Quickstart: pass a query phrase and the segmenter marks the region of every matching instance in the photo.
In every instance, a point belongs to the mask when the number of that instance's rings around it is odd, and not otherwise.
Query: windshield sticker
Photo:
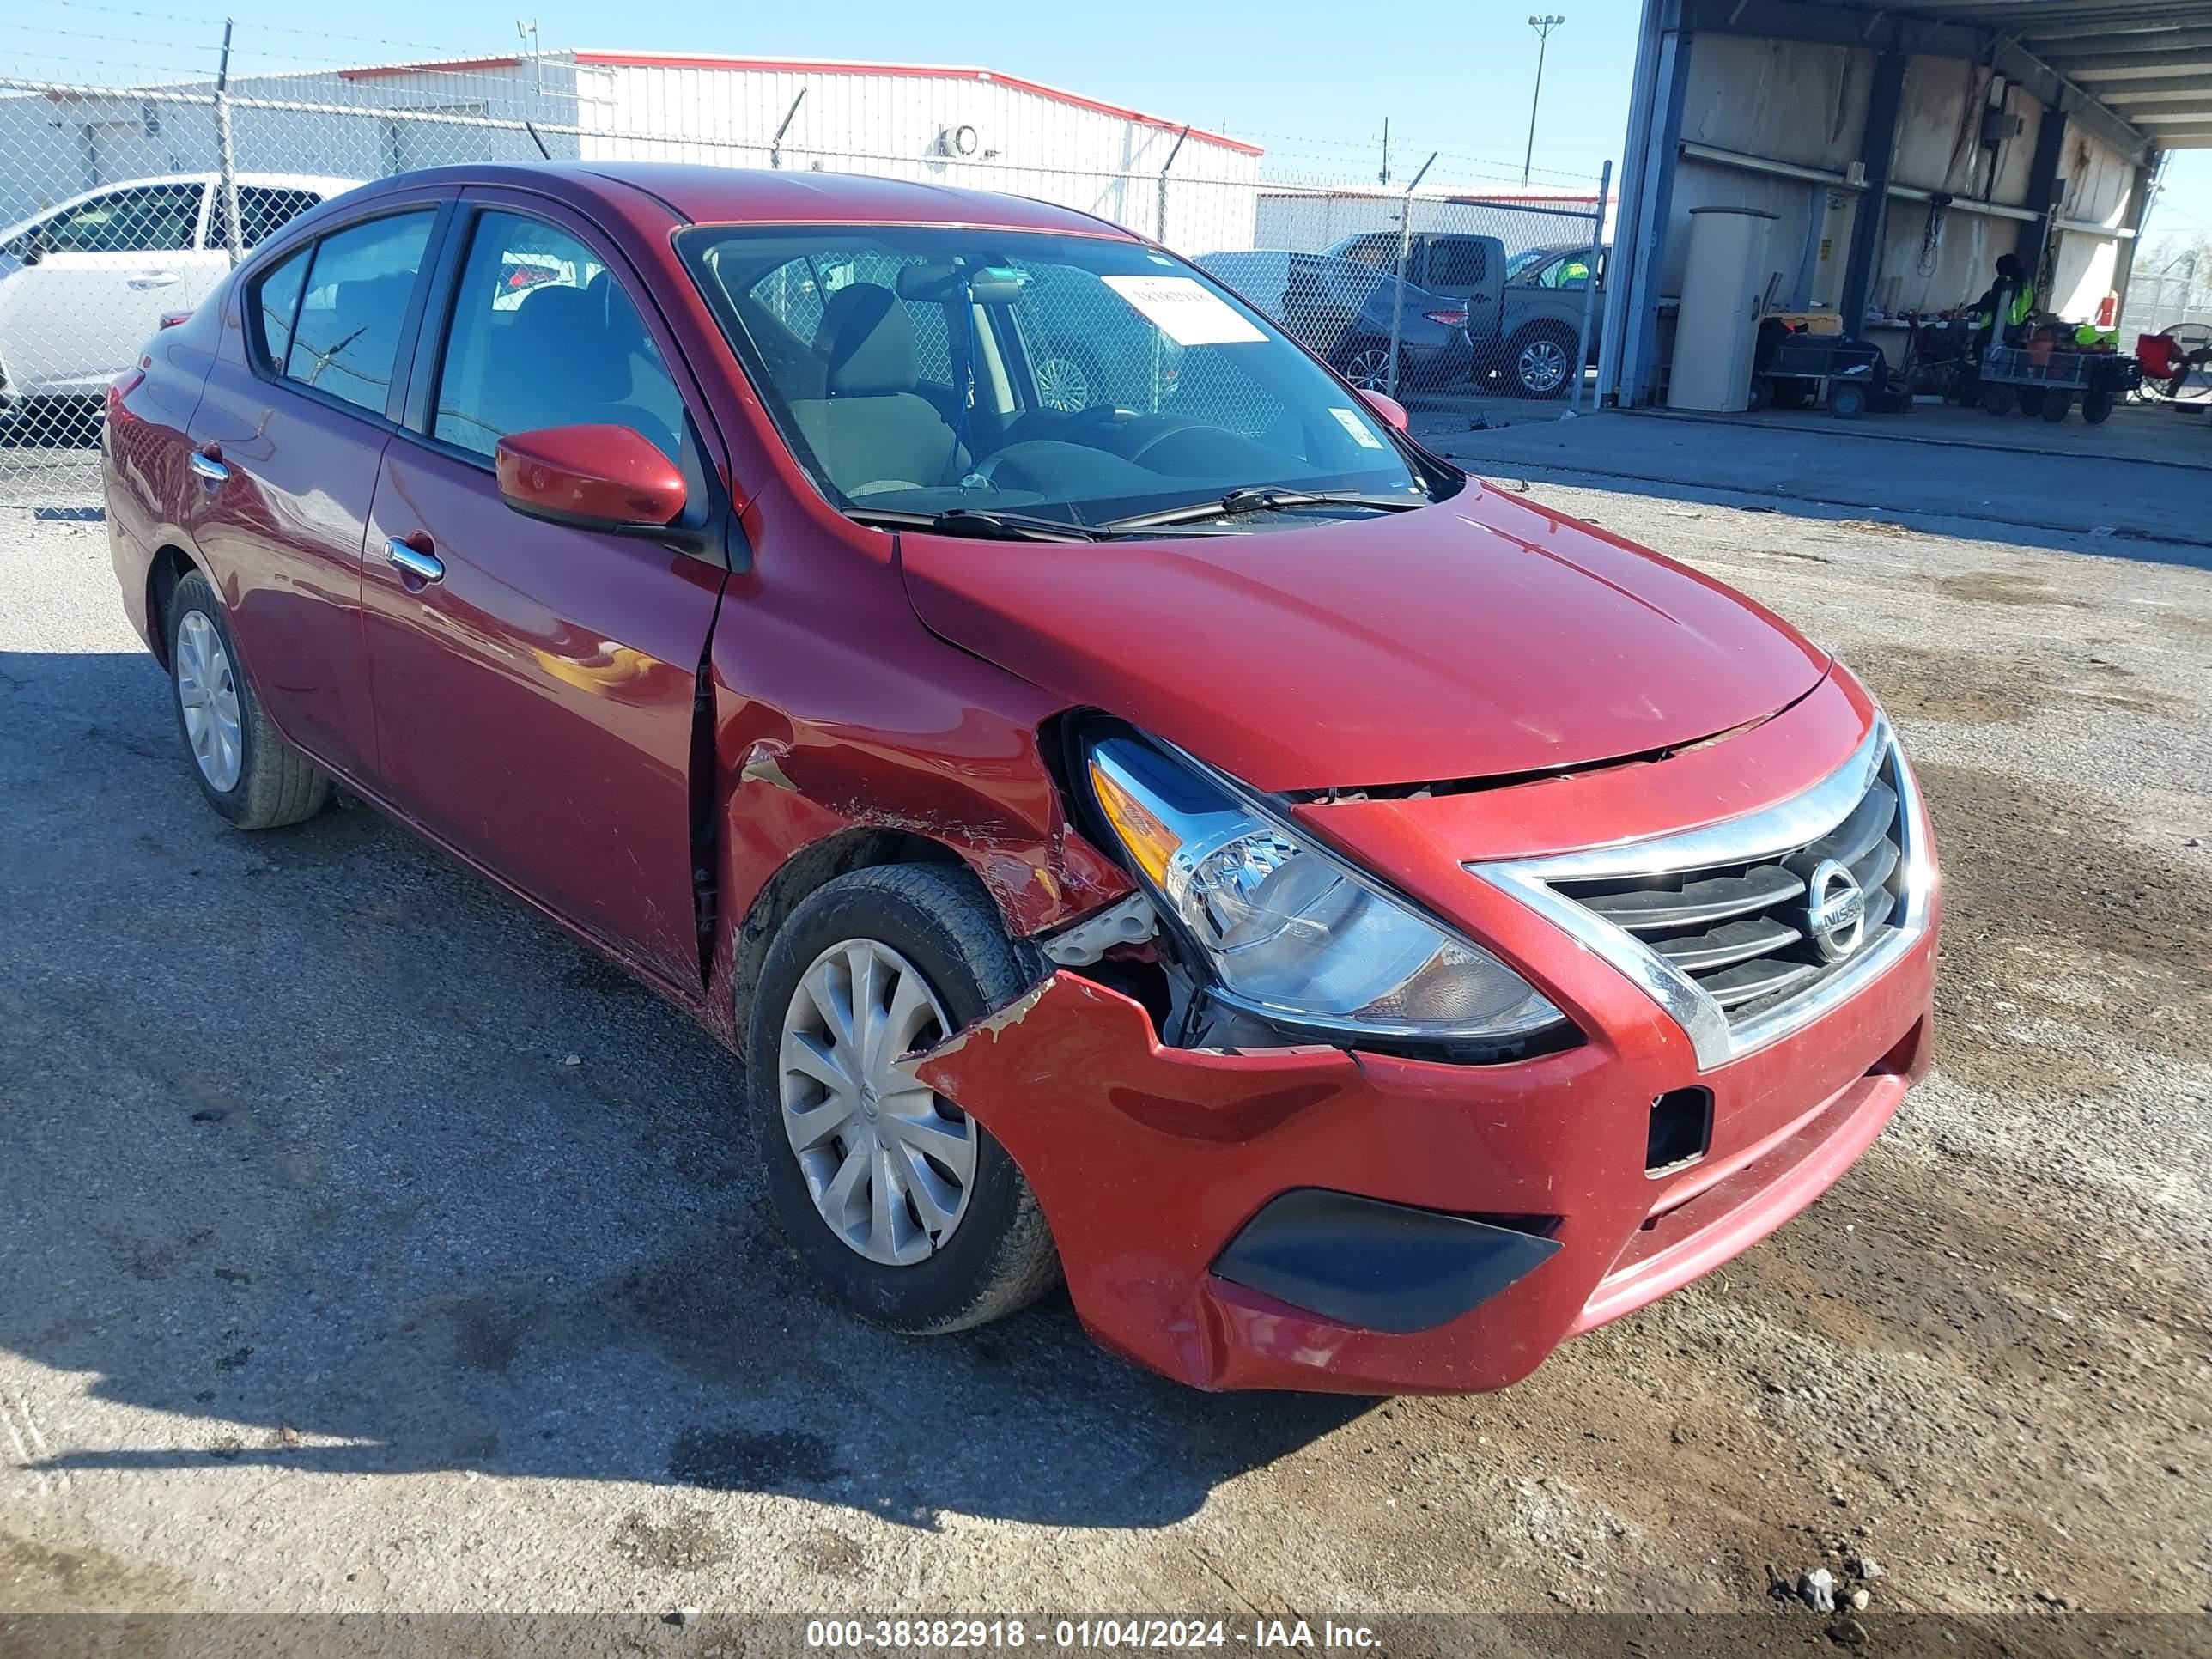
[[[1262,342],[1267,337],[1216,294],[1194,279],[1182,276],[1107,276],[1100,279],[1178,345],[1191,346]]]
[[[1332,406],[1328,410],[1355,441],[1364,447],[1380,449],[1386,447],[1383,441],[1375,434],[1370,427],[1352,409]]]

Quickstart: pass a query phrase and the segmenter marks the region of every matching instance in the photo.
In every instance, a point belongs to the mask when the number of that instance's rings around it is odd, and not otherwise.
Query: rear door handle
[[[211,445],[209,449],[191,451],[188,456],[188,465],[192,472],[210,483],[220,483],[230,477],[229,470]]]
[[[180,273],[174,271],[142,272],[127,279],[129,287],[134,289],[145,290],[173,285],[180,280]]]
[[[442,562],[430,553],[423,551],[398,538],[387,538],[384,550],[386,561],[397,568],[427,583],[441,580],[445,573]]]

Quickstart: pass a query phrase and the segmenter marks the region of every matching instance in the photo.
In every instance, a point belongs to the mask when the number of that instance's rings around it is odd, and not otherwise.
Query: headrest
[[[836,291],[827,305],[814,344],[828,359],[827,390],[831,396],[911,392],[919,377],[917,352],[910,319],[891,290],[876,283],[855,283]]]
[[[556,374],[576,399],[587,403],[615,403],[627,399],[632,387],[631,355],[636,343],[636,331],[627,314],[611,325],[608,291],[546,283],[528,292],[519,307],[505,351],[534,374]]]

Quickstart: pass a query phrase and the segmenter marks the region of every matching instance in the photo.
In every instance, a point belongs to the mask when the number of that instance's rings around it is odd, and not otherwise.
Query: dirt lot
[[[1534,493],[1740,584],[1837,649],[1871,680],[1914,748],[1939,827],[1949,903],[1940,1070],[1835,1192],[1770,1243],[1686,1291],[1566,1348],[1520,1388],[1487,1398],[1393,1402],[1193,1395],[1092,1350],[1061,1304],[967,1340],[907,1342],[864,1331],[816,1304],[776,1246],[735,1117],[733,1064],[674,1014],[360,808],[262,839],[227,833],[193,797],[154,669],[116,614],[101,529],[0,512],[0,1609],[1093,1611],[1745,1612],[1779,1639],[1815,1640],[1824,1621],[1769,1600],[1770,1575],[1875,1557],[1874,1613],[2197,1613],[2212,1597],[2212,593],[2203,551],[1950,522],[1922,530],[1850,509],[1762,510],[1538,482]]]

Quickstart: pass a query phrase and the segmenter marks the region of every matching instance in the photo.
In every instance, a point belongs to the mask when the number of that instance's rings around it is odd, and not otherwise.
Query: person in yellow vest
[[[1984,343],[2016,343],[2034,307],[2035,293],[2017,256],[2009,253],[1999,256],[1995,265],[1996,281],[1975,303],[1972,317],[1973,331]]]

